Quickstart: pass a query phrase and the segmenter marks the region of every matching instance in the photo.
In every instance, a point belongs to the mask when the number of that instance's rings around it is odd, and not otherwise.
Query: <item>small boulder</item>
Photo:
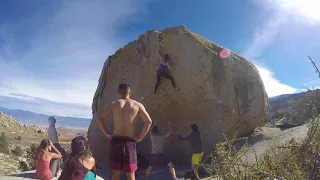
[[[35,130],[35,132],[43,134],[41,133],[45,133],[45,131],[46,130],[39,128]]]
[[[11,127],[9,126],[11,125],[6,122],[5,122],[1,125],[4,127]]]

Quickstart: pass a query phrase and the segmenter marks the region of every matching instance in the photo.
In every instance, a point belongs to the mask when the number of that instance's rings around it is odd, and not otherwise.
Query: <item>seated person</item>
[[[50,161],[53,159],[58,159],[62,157],[61,153],[58,151],[49,139],[45,139],[41,141],[40,145],[37,149],[36,160],[36,175],[42,180],[51,180],[53,176],[52,172],[50,170]],[[52,151],[54,152],[49,152]]]
[[[59,180],[90,180],[95,179],[96,176],[94,172],[95,170],[95,160],[86,150],[86,139],[82,136],[78,136],[72,140],[71,147],[71,151],[72,151],[67,159],[62,172],[59,178]]]

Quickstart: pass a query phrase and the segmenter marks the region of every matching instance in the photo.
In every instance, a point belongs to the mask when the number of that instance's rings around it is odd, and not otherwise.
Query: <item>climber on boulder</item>
[[[169,131],[165,133],[161,133],[155,121],[154,125],[151,130],[150,135],[151,142],[152,146],[152,149],[150,159],[150,164],[146,172],[146,180],[147,180],[150,173],[154,165],[167,165],[169,168],[173,178],[175,180],[177,179],[173,163],[165,156],[163,154],[163,150],[164,142],[165,138],[169,137],[172,133],[172,129],[171,124],[172,123],[168,122],[168,127]]]
[[[124,168],[126,173],[127,179],[134,180],[135,178],[135,172],[137,169],[137,160],[136,143],[140,142],[146,135],[151,127],[152,121],[144,106],[140,103],[134,100],[130,99],[131,94],[130,85],[123,83],[121,83],[118,88],[118,92],[120,99],[113,102],[106,107],[96,118],[98,126],[107,138],[111,139],[110,146],[109,166],[112,170],[113,174],[112,180],[120,180],[121,169]],[[113,113],[114,127],[113,133],[108,132],[102,119],[112,112]],[[136,123],[138,118],[135,117],[139,114],[144,122],[143,128],[139,136],[135,138]]]
[[[186,137],[182,137],[179,135],[178,134],[178,139],[182,141],[189,141],[193,152],[191,161],[192,169],[197,179],[200,179],[198,173],[199,165],[202,159],[204,152],[203,153],[201,138],[199,130],[197,125],[196,124],[192,124],[190,127],[192,131],[190,135]]]
[[[162,57],[160,57],[160,63],[157,72],[156,71],[157,77],[157,81],[155,86],[155,90],[154,93],[156,94],[161,78],[161,77],[166,78],[170,80],[172,85],[175,90],[175,91],[179,91],[180,89],[176,87],[175,81],[172,75],[169,70],[171,70],[171,68],[168,62],[169,58],[169,56],[170,55],[166,54]]]

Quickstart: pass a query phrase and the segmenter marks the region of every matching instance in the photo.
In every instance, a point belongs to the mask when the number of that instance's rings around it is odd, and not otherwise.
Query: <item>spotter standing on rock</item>
[[[110,149],[109,166],[113,172],[112,180],[120,180],[121,169],[124,168],[128,180],[135,180],[135,172],[137,169],[137,162],[136,143],[141,141],[146,135],[151,127],[152,121],[144,106],[140,103],[131,99],[130,98],[131,94],[130,85],[123,83],[121,83],[118,88],[118,92],[120,99],[115,101],[110,104],[98,115],[96,119],[99,126],[102,132],[111,140],[110,145]],[[113,115],[114,125],[114,129],[113,133],[108,132],[102,119],[107,116],[111,111]],[[139,113],[144,122],[143,128],[139,136],[135,138],[136,122]]]
[[[163,154],[164,140],[172,134],[172,129],[171,124],[172,123],[168,122],[168,127],[169,131],[166,133],[161,133],[155,121],[154,125],[151,130],[150,135],[151,140],[152,148],[150,159],[150,164],[146,172],[146,180],[147,180],[151,171],[153,166],[158,165],[165,165],[169,167],[171,173],[174,180],[176,180],[177,179],[174,167],[174,164],[165,156]]]
[[[192,131],[190,135],[186,137],[182,137],[179,135],[178,134],[178,139],[182,141],[189,141],[193,152],[191,162],[192,168],[195,175],[197,179],[200,179],[198,173],[199,165],[202,159],[204,152],[203,153],[201,138],[199,130],[197,125],[196,124],[192,124],[190,127]]]

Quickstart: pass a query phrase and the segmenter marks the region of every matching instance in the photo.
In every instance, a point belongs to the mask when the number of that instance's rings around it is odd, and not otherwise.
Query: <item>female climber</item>
[[[162,57],[160,57],[160,63],[157,72],[156,71],[157,77],[157,81],[155,87],[155,91],[154,93],[156,94],[160,81],[161,77],[166,78],[170,80],[172,85],[175,90],[175,91],[179,91],[180,89],[176,87],[176,85],[173,77],[169,71],[170,69],[171,71],[171,67],[170,67],[168,62],[169,56],[170,55],[166,54]]]
[[[41,141],[40,145],[37,150],[36,159],[36,175],[42,180],[51,180],[53,176],[52,172],[50,170],[50,161],[53,159],[58,159],[62,157],[61,153],[58,151],[52,143],[52,142],[47,139],[45,139]],[[49,152],[52,151],[54,152]]]

